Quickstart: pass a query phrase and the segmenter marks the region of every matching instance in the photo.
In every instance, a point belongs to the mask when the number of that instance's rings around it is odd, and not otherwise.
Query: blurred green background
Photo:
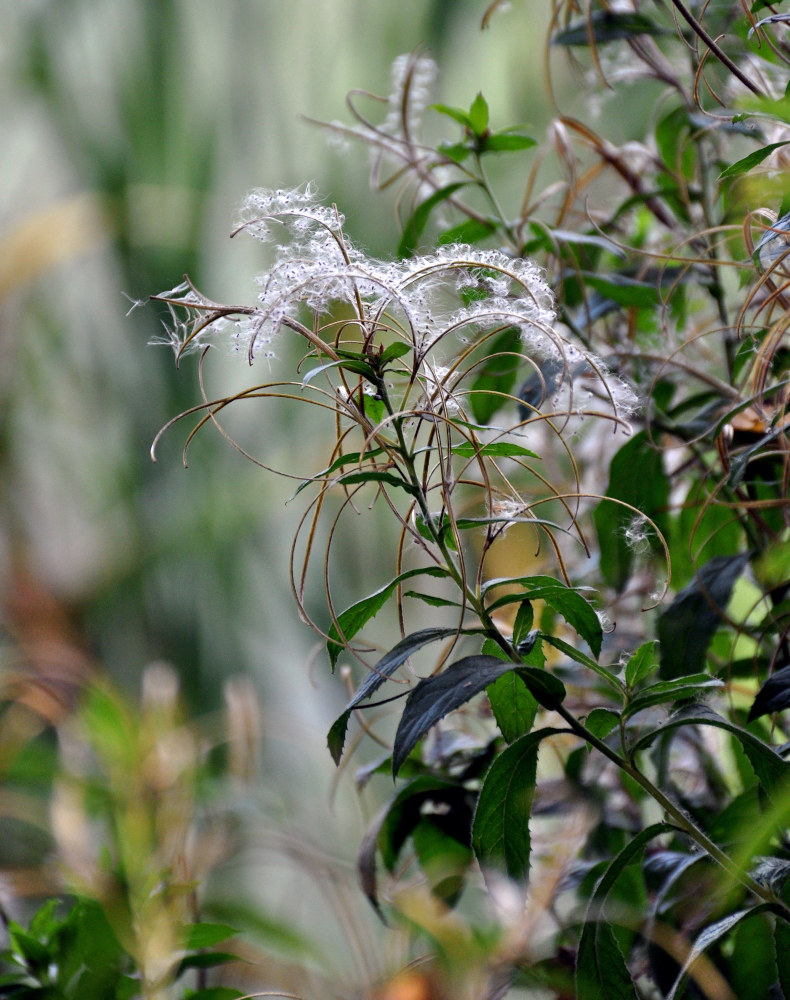
[[[439,62],[436,100],[466,107],[481,89],[497,126],[525,123],[539,140],[552,113],[544,85],[543,49],[550,5],[543,0],[511,0],[480,30],[487,3],[472,0],[16,0],[0,0],[0,112],[2,122],[0,246],[0,587],[5,697],[33,671],[53,701],[52,718],[75,703],[85,672],[99,669],[137,699],[143,672],[161,660],[177,670],[188,717],[211,721],[221,709],[227,679],[247,678],[260,698],[261,780],[248,806],[250,827],[289,830],[287,855],[306,851],[316,865],[314,843],[334,858],[350,860],[375,803],[360,803],[347,787],[329,815],[334,770],[325,747],[325,732],[346,697],[340,681],[332,676],[292,603],[287,572],[289,543],[301,511],[286,502],[294,487],[255,468],[208,428],[196,439],[186,470],[180,458],[186,423],[165,436],[153,465],[148,450],[155,433],[171,416],[200,400],[193,357],[176,370],[170,350],[147,345],[159,330],[163,311],[154,305],[129,310],[133,302],[177,284],[185,271],[205,293],[221,301],[252,302],[262,254],[251,241],[227,241],[238,206],[248,189],[315,183],[345,213],[350,237],[382,256],[398,245],[393,196],[369,191],[367,151],[354,145],[342,152],[304,118],[347,121],[345,94],[355,87],[387,95],[392,57],[422,46]],[[242,418],[245,440],[265,462],[298,474],[322,467],[321,442],[278,420],[277,409],[248,407]],[[239,863],[247,893],[297,925],[316,924],[318,915],[271,871],[259,839]],[[375,552],[361,527],[343,540],[343,578],[354,597],[382,580]],[[244,362],[216,356],[208,378],[217,393],[243,386],[250,377]],[[360,903],[359,929],[369,922]]]

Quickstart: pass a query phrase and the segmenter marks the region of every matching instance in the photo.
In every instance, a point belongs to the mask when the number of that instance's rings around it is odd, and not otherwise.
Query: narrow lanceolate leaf
[[[586,18],[552,36],[551,44],[566,46],[588,46],[592,42],[599,45],[616,40],[630,38],[641,34],[662,35],[666,31],[645,15],[637,12],[598,10],[593,12]]]
[[[762,903],[752,907],[737,911],[720,920],[704,929],[697,938],[669,994],[667,994],[666,1000],[672,1000],[681,995],[682,989],[689,974],[693,974],[692,968],[694,964],[706,950],[736,927],[742,920],[770,909],[771,903]]]
[[[419,205],[403,227],[403,232],[397,253],[398,257],[404,258],[412,255],[416,249],[431,213],[435,207],[452,196],[456,191],[472,182],[464,181],[452,183],[436,191]]]
[[[346,730],[351,713],[362,701],[369,697],[415,652],[426,645],[444,638],[460,634],[456,627],[431,627],[411,634],[403,639],[379,660],[363,681],[342,713],[331,727],[328,736],[328,743],[331,754],[335,763],[339,763],[345,739]]]
[[[767,145],[751,153],[739,160],[733,163],[721,172],[718,179],[724,179],[738,176],[747,172],[767,158],[773,151],[788,144],[788,140],[785,140]]]
[[[473,458],[478,456],[491,457],[506,457],[540,459],[538,454],[520,445],[505,441],[492,442],[487,444],[480,443],[477,447],[471,442],[467,441],[454,446],[453,453],[459,457]]]
[[[409,696],[397,730],[392,757],[392,768],[394,777],[413,748],[434,724],[450,712],[464,704],[506,672],[513,669],[514,665],[493,656],[473,655],[457,661],[440,674],[421,680]]]
[[[630,840],[626,846],[611,862],[597,883],[590,899],[578,949],[576,975],[576,1000],[637,1000],[637,994],[625,961],[614,934],[612,921],[608,918],[606,908],[607,897],[624,870],[638,858],[647,842],[671,829],[666,824],[658,823],[646,828]]]
[[[527,881],[530,859],[530,839],[529,822],[535,786],[538,750],[541,740],[562,730],[547,728],[524,736],[505,750],[495,761],[487,773],[480,792],[472,830],[472,847],[483,871],[497,870],[518,881]]]
[[[400,584],[406,580],[419,575],[426,575],[436,577],[447,577],[450,573],[441,567],[429,567],[407,570],[378,590],[352,605],[338,615],[337,622],[332,624],[328,631],[327,649],[333,671],[337,660],[344,647],[344,641],[350,641],[364,626],[367,622],[375,616]]]
[[[790,792],[790,763],[760,738],[709,709],[703,706],[694,705],[677,712],[654,730],[640,738],[633,747],[634,751],[643,749],[650,745],[659,735],[685,725],[710,725],[728,731],[738,739],[763,789],[770,798],[778,798]]]
[[[622,697],[624,692],[622,683],[616,674],[611,670],[599,664],[594,660],[570,644],[556,637],[541,633],[541,640],[564,653],[572,660],[583,665],[594,672],[600,677]]]
[[[623,713],[624,717],[628,717],[651,706],[673,702],[686,701],[697,697],[701,694],[713,689],[722,688],[723,682],[706,674],[696,674],[670,681],[664,681],[651,685],[629,702]]]
[[[346,465],[352,464],[359,465],[363,459],[371,459],[381,454],[384,450],[380,448],[375,448],[363,453],[350,453],[340,456],[329,466],[315,476],[302,482],[295,492],[291,499],[295,498],[299,493],[314,482],[321,482],[327,479],[334,472]]]

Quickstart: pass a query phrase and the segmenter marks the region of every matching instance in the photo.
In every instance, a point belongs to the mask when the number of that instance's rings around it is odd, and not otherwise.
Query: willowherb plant
[[[440,651],[408,688],[393,742],[362,724],[387,750],[392,775],[405,779],[366,836],[358,861],[364,890],[378,908],[377,856],[393,878],[410,845],[433,894],[452,906],[477,861],[496,896],[503,876],[524,888],[536,866],[549,895],[551,958],[540,963],[528,949],[492,949],[487,996],[500,996],[503,972],[585,1000],[682,994],[690,971],[702,991],[737,981],[740,997],[790,994],[790,856],[786,835],[790,780],[782,718],[769,731],[763,717],[790,706],[790,652],[787,399],[787,204],[769,207],[790,117],[776,81],[790,63],[790,50],[774,33],[788,18],[735,3],[694,11],[679,0],[653,5],[554,0],[553,50],[569,52],[588,86],[603,85],[590,116],[605,121],[603,90],[643,78],[663,96],[645,134],[617,144],[577,118],[557,117],[542,148],[519,127],[494,130],[482,94],[467,109],[427,104],[434,66],[424,55],[399,59],[381,123],[360,113],[358,95],[349,102],[355,123],[326,127],[370,147],[377,185],[399,184],[403,234],[397,260],[374,260],[348,240],[339,211],[320,204],[313,188],[250,194],[238,228],[271,246],[271,258],[254,305],[218,305],[187,282],[160,296],[172,313],[167,338],[178,358],[217,343],[275,367],[280,338],[294,334],[306,348],[295,375],[195,406],[198,429],[240,400],[283,397],[315,406],[335,429],[325,468],[311,476],[292,472],[311,501],[297,531],[305,561],[290,571],[300,611],[309,620],[303,589],[324,516],[330,519],[323,561],[328,613],[320,631],[333,669],[342,655],[355,658],[364,670],[328,737],[331,754],[340,763],[352,719],[407,662],[423,663],[431,645]],[[339,611],[331,593],[330,556],[339,518],[360,512],[364,501],[386,506],[396,524],[390,576],[379,589]],[[532,156],[519,206],[509,212],[487,176],[489,156]],[[400,639],[375,658],[359,637],[390,599],[395,603]],[[537,849],[556,812],[572,818],[580,847],[559,860]],[[562,767],[560,804],[547,805],[539,749],[551,745]],[[431,145],[420,138],[421,119],[432,110],[462,135]],[[769,959],[755,987],[739,972],[752,939]],[[682,589],[652,620],[636,610],[663,601],[670,563]],[[524,575],[521,543],[526,536],[538,573]],[[733,160],[732,145],[756,140],[761,148]],[[540,168],[552,162],[556,176],[539,192]],[[693,962],[704,951],[711,956],[704,975]],[[425,236],[439,224],[437,247]],[[763,188],[753,176],[764,163]]]

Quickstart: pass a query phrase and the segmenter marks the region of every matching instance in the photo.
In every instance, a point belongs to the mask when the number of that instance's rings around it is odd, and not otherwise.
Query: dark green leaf
[[[472,845],[481,868],[502,871],[512,880],[527,881],[530,859],[530,839],[529,822],[535,785],[538,749],[542,739],[562,731],[555,729],[543,729],[523,737],[509,747],[496,759],[487,773],[480,792],[472,829]]]
[[[500,677],[486,689],[497,726],[507,742],[512,743],[531,731],[538,709],[538,703],[517,672],[511,670]]]
[[[313,369],[306,373],[302,380],[302,385],[306,386],[316,377],[322,373],[334,368],[339,368],[359,374],[371,381],[375,381],[375,373],[368,363],[360,360],[342,359],[341,360],[328,362]]]
[[[738,176],[747,172],[759,164],[771,154],[775,150],[788,144],[789,140],[785,140],[767,145],[758,150],[754,151],[741,159],[733,163],[720,173],[719,179],[724,179]]]
[[[748,553],[732,556],[718,556],[711,559],[698,571],[694,579],[676,597],[658,621],[658,636],[660,641],[661,675],[669,679],[699,672],[704,668],[706,654],[712,638],[724,619],[725,612],[735,583],[748,563]]]
[[[328,736],[328,745],[334,761],[338,764],[341,756],[347,727],[351,712],[362,701],[369,697],[417,650],[440,639],[459,634],[459,630],[454,627],[431,627],[411,634],[403,639],[377,662],[361,684],[343,712],[331,727]]]
[[[194,991],[185,996],[185,1000],[243,1000],[245,995],[241,991],[234,988],[221,986],[213,986]]]
[[[623,686],[617,675],[568,643],[557,637],[541,633],[541,639],[555,648],[563,652],[573,660],[585,666],[594,672],[604,680],[622,697],[623,691]]]
[[[402,258],[411,256],[416,249],[433,209],[453,195],[458,190],[472,182],[462,181],[449,184],[433,193],[418,206],[404,225],[403,232],[398,248],[397,255]]]
[[[516,671],[540,705],[550,710],[554,709],[563,702],[566,696],[565,687],[559,679],[544,669],[527,666],[517,667]],[[535,646],[533,650],[538,650],[540,646]]]
[[[706,928],[700,933],[691,949],[671,990],[667,996],[666,1000],[675,1000],[683,986],[693,963],[711,946],[727,934],[742,921],[749,917],[767,911],[772,905],[768,903],[761,904],[732,913]]]
[[[560,31],[552,37],[551,44],[566,46],[588,46],[592,40],[598,45],[617,40],[645,34],[657,36],[665,33],[665,29],[661,28],[645,15],[637,12],[600,10],[591,11],[588,18]]]
[[[206,951],[185,956],[178,965],[178,976],[188,969],[212,968],[221,965],[240,961],[239,956],[231,953],[215,951]]]
[[[328,631],[327,649],[333,671],[337,658],[344,647],[341,634],[346,641],[350,641],[370,619],[374,617],[402,582],[418,575],[426,575],[436,577],[447,577],[449,574],[447,570],[440,567],[428,567],[409,570],[404,572],[378,590],[352,605],[338,615],[337,624],[333,622]]]
[[[678,727],[688,725],[709,725],[723,729],[731,733],[738,739],[749,762],[766,794],[771,798],[787,795],[790,785],[790,763],[759,737],[703,706],[695,705],[681,709],[671,716],[660,726],[640,738],[633,747],[634,751],[646,748],[660,735]]]
[[[661,300],[657,285],[652,283],[635,279],[625,275],[617,274],[595,274],[584,272],[582,276],[584,283],[597,291],[605,298],[625,307],[647,308],[658,305]]]
[[[524,600],[520,603],[513,626],[512,642],[514,647],[518,648],[522,641],[526,639],[529,632],[532,630],[534,622],[534,612],[530,600]]]
[[[629,717],[651,706],[696,698],[702,693],[711,689],[721,688],[723,684],[720,680],[704,674],[687,675],[676,679],[656,683],[648,687],[641,693],[631,700],[624,711],[624,717]]]
[[[780,917],[775,920],[774,936],[775,953],[779,982],[784,997],[790,996],[790,922]],[[779,889],[778,894],[786,906],[790,906],[790,880]]]
[[[406,480],[392,473],[375,470],[364,470],[344,474],[335,481],[335,485],[351,485],[370,482],[375,482],[404,490],[412,495],[417,492],[416,487]]]
[[[332,473],[345,465],[352,464],[359,464],[362,457],[362,453],[356,452],[339,456],[331,465],[313,477],[302,482],[293,495],[292,499],[313,482],[320,482],[330,477]],[[376,448],[364,453],[365,458],[373,458],[382,453],[384,449]]]
[[[577,1000],[637,1000],[637,994],[606,912],[606,901],[616,882],[626,868],[636,860],[650,840],[669,831],[667,825],[660,823],[648,827],[636,834],[610,863],[597,883],[591,896],[578,950],[576,976]]]
[[[790,666],[784,666],[769,677],[759,690],[751,707],[747,719],[748,723],[764,715],[783,710],[790,706]]]
[[[592,710],[584,721],[585,727],[597,737],[602,740],[619,725],[620,718],[620,714],[613,710],[601,707],[597,707]]]
[[[395,776],[408,755],[417,743],[433,725],[450,712],[464,704],[509,670],[513,669],[513,664],[491,656],[473,655],[461,659],[436,676],[426,678],[420,681],[408,697],[396,734],[392,758],[392,769]]]

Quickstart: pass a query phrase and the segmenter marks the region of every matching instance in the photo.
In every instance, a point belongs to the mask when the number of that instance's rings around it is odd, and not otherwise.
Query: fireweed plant
[[[186,281],[156,298],[170,309],[165,338],[178,358],[198,353],[203,402],[175,418],[213,424],[231,439],[223,412],[244,402],[287,400],[311,407],[335,436],[321,470],[287,469],[307,507],[293,544],[292,586],[301,614],[324,639],[328,660],[351,684],[350,701],[329,732],[329,750],[338,764],[367,736],[386,753],[359,773],[389,770],[399,783],[363,841],[358,862],[363,889],[380,913],[422,920],[397,887],[421,883],[450,913],[478,865],[495,902],[523,891],[506,931],[491,937],[475,977],[457,980],[458,955],[426,916],[445,988],[457,996],[502,996],[509,986],[537,984],[563,998],[790,997],[790,767],[784,709],[790,706],[787,388],[790,288],[787,171],[789,15],[766,3],[599,2],[554,0],[547,65],[566,55],[589,97],[584,120],[557,112],[542,146],[521,127],[493,128],[482,94],[467,109],[429,102],[436,66],[423,54],[398,59],[388,100],[360,92],[348,98],[353,122],[323,125],[334,136],[368,146],[375,186],[397,188],[403,237],[394,260],[374,260],[345,235],[342,214],[311,187],[249,194],[237,230],[269,245],[270,258],[253,305],[221,305]],[[395,527],[388,576],[375,591],[342,608],[333,599],[334,543],[348,520],[374,507],[385,507]],[[219,399],[208,398],[202,373],[212,345],[230,349],[270,373],[288,336],[304,348],[295,372]],[[384,607],[391,607],[401,638],[378,652],[362,636]],[[304,592],[314,559],[325,582],[327,617],[313,621]],[[613,127],[624,111],[647,130],[626,142]],[[399,713],[393,740],[373,710],[391,701]],[[429,121],[447,132],[438,142],[422,138]],[[386,891],[377,884],[381,866],[390,874]]]

